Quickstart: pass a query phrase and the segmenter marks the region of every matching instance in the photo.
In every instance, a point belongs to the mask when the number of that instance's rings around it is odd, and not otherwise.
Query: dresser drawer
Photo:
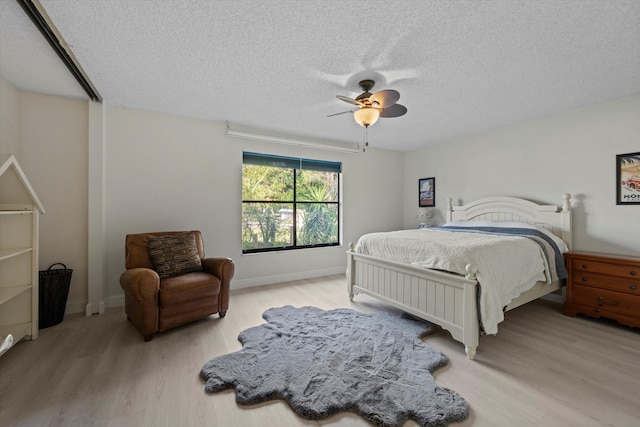
[[[608,262],[600,262],[576,258],[572,260],[571,269],[574,274],[578,274],[581,272],[590,272],[610,275],[614,275],[618,277],[630,278],[640,280],[640,267],[629,265],[619,265]]]
[[[604,310],[629,316],[638,317],[640,310],[640,296],[627,294],[580,285],[573,285],[571,291],[571,303],[592,307],[598,307]]]
[[[582,285],[617,291],[640,296],[640,280],[636,279],[627,279],[611,276],[600,275],[582,271],[576,271],[571,276],[572,285]]]

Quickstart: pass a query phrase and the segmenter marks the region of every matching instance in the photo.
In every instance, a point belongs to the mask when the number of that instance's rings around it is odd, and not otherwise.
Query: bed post
[[[450,222],[452,221],[453,204],[453,200],[450,196],[448,199],[447,197],[447,221]]]
[[[353,253],[354,253],[355,246],[353,242],[349,242],[349,249],[347,252],[348,256],[347,271],[346,270],[347,288],[348,294],[350,301],[353,301],[354,296],[353,287],[355,279],[354,265]]]
[[[478,313],[477,308],[477,283],[463,283],[463,289],[464,309],[463,332],[462,341],[465,347],[465,351],[468,359],[473,360],[476,354],[477,348],[479,344],[479,338],[480,330]],[[478,271],[476,264],[467,264],[465,268],[466,272],[465,278],[473,281],[477,281],[476,275]]]
[[[562,207],[562,209],[560,213],[561,217],[560,226],[561,224],[562,234],[561,238],[566,242],[569,249],[572,250],[572,239],[571,208],[571,194],[565,193],[563,196],[564,201]]]

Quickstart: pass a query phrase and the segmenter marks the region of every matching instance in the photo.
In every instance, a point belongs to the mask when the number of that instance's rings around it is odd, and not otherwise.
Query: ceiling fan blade
[[[345,111],[338,113],[331,114],[326,117],[330,117],[344,114],[349,113],[351,113],[355,111],[356,110],[348,110],[350,111]]]
[[[378,103],[379,108],[386,108],[391,106],[395,104],[399,100],[400,96],[399,92],[394,90],[382,90],[371,95],[369,98],[372,104]]]
[[[401,116],[407,113],[407,108],[404,106],[400,104],[394,104],[389,107],[383,109],[380,114],[380,117],[384,117],[388,118],[397,117]]]
[[[338,99],[348,103],[353,104],[358,106],[362,106],[363,104],[363,103],[357,100],[344,96],[340,95],[336,95],[336,96]]]

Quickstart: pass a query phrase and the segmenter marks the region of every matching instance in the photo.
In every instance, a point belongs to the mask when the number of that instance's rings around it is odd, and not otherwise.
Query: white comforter
[[[480,234],[459,232],[451,232],[428,229],[420,229],[368,234],[361,237],[355,248],[355,252],[412,264],[426,268],[443,270],[464,275],[466,264],[473,263],[478,267],[477,279],[480,285],[479,300],[480,317],[486,334],[497,334],[497,325],[504,319],[503,308],[513,299],[539,281],[549,282],[549,277],[546,273],[546,262],[542,250],[536,243],[525,237]]]

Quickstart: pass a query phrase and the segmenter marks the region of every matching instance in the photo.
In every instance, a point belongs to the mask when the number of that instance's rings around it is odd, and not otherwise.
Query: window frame
[[[342,232],[341,227],[342,163],[321,160],[291,157],[249,152],[243,152],[243,167],[250,164],[291,170],[293,177],[293,200],[245,200],[242,193],[242,225],[244,229],[244,205],[252,203],[281,204],[291,204],[293,208],[292,217],[292,235],[293,245],[283,246],[249,249],[242,248],[242,255],[316,248],[341,246]],[[312,204],[321,204],[329,206],[335,206],[337,223],[336,242],[302,245],[298,243],[298,234],[297,219],[298,205],[310,205]],[[313,170],[327,172],[333,172],[337,174],[336,193],[336,201],[319,202],[307,201],[299,201],[297,187],[298,171]],[[240,246],[244,246],[243,240]]]

